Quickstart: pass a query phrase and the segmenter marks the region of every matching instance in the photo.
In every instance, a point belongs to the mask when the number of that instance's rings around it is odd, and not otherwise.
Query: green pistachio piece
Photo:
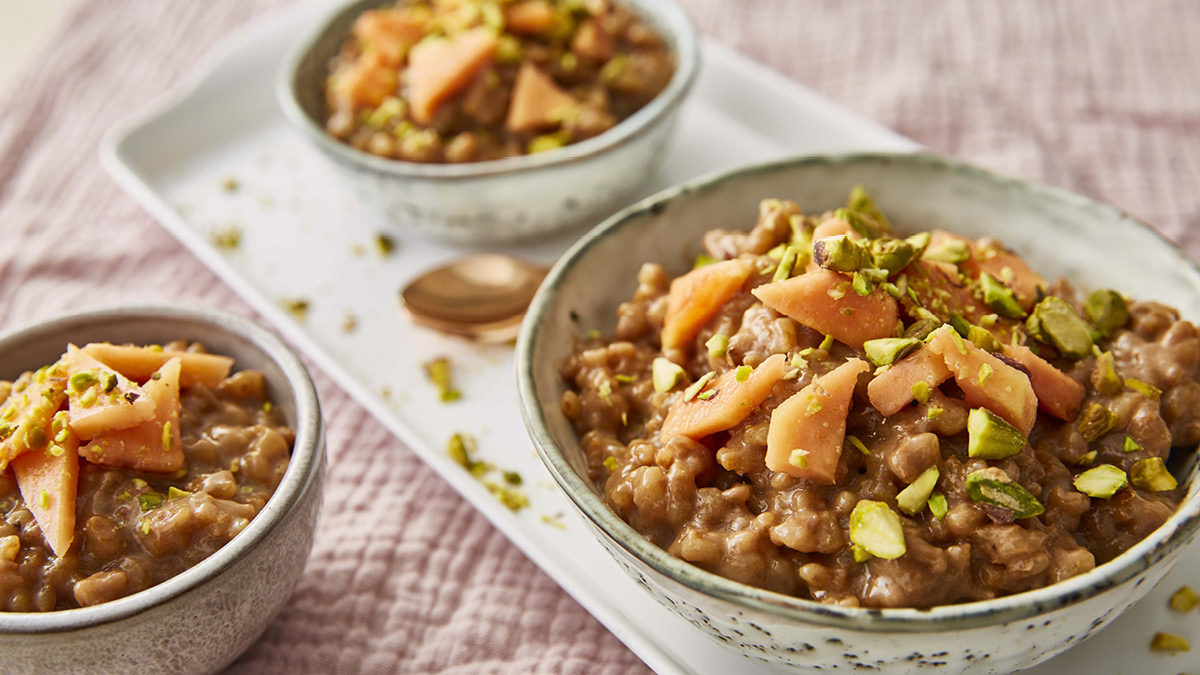
[[[938,328],[943,324],[935,319],[919,319],[909,326],[904,332],[903,337],[910,338],[922,341],[928,337]]]
[[[928,402],[931,397],[933,389],[926,381],[916,381],[911,388],[911,392],[913,399],[922,404]]]
[[[169,500],[188,497],[193,493],[183,490],[174,486],[170,486],[168,489],[167,498]]]
[[[928,232],[921,232],[906,238],[904,241],[918,250],[917,258],[920,257],[928,247],[931,241],[931,234]]]
[[[877,367],[890,364],[900,359],[919,346],[920,341],[913,338],[881,338],[864,342],[863,347],[869,361]]]
[[[871,255],[864,247],[845,235],[823,238],[813,243],[813,259],[819,266],[823,268],[846,273],[854,272],[872,265]]]
[[[847,435],[846,440],[850,442],[852,446],[862,454],[865,455],[870,455],[871,451],[860,439],[853,435]]]
[[[997,469],[984,469],[969,474],[966,479],[965,486],[969,496],[974,502],[995,506],[1012,511],[1016,520],[1036,516],[1044,513],[1044,508],[1038,500],[1018,484],[1011,481]]]
[[[1162,458],[1158,457],[1153,457],[1146,459],[1140,460],[1133,465],[1130,472],[1130,481],[1137,488],[1153,492],[1173,491],[1178,485],[1176,480],[1167,469]]]
[[[681,382],[685,375],[684,369],[680,366],[663,357],[656,357],[652,363],[652,381],[655,390],[661,393],[669,392]]]
[[[1072,306],[1063,299],[1053,296],[1048,296],[1038,303],[1025,324],[1034,338],[1044,343],[1053,345],[1061,354],[1073,359],[1080,359],[1091,353],[1094,342],[1088,325],[1078,314]]]
[[[849,530],[851,542],[873,556],[885,559],[895,559],[905,554],[906,550],[905,536],[899,516],[888,507],[887,503],[870,500],[860,500],[851,513]]]
[[[834,214],[835,218],[847,222],[854,231],[867,240],[878,239],[889,233],[872,218],[859,212],[842,208],[836,210]]]
[[[709,371],[695,382],[687,387],[682,394],[682,401],[686,402],[696,397],[713,378],[716,372]],[[703,398],[702,400],[706,400],[711,397],[711,393],[709,396]]]
[[[853,273],[851,288],[860,296],[868,296],[873,292],[874,287],[871,281],[859,271]]]
[[[1115,369],[1115,359],[1110,350],[1102,353],[1097,357],[1095,369],[1092,374],[1092,383],[1096,391],[1105,396],[1113,396],[1121,392],[1124,388],[1124,382]]]
[[[940,476],[940,473],[936,467],[931,467],[922,473],[918,478],[899,493],[896,498],[898,508],[904,513],[910,516],[915,516],[925,509]]]
[[[715,333],[705,344],[710,355],[715,358],[723,358],[727,352],[729,339],[728,336],[719,333]]]
[[[737,368],[735,372],[735,378],[737,382],[742,382],[746,381],[753,370],[752,366],[742,365]]]
[[[717,262],[716,258],[707,254],[698,254],[693,265],[693,269],[697,269]]]
[[[919,257],[921,250],[908,240],[892,239],[875,239],[870,246],[874,260],[875,267],[885,270],[889,276],[897,273]]]
[[[935,491],[929,496],[928,504],[930,511],[936,519],[941,520],[948,514],[948,503],[944,494]]]
[[[1185,614],[1192,611],[1198,606],[1200,606],[1200,598],[1193,589],[1185,585],[1180,588],[1172,596],[1169,602],[1170,609]]]
[[[971,255],[971,250],[967,242],[956,240],[952,240],[943,243],[936,247],[927,249],[922,256],[923,259],[938,262],[953,264],[960,264],[970,259]]]
[[[1166,651],[1173,652],[1190,651],[1190,646],[1188,642],[1184,637],[1174,634],[1159,632],[1154,635],[1149,649],[1156,651]]]
[[[948,322],[958,335],[960,337],[965,338],[969,337],[971,324],[965,318],[958,314],[952,313],[949,317]]]
[[[559,131],[537,136],[530,140],[526,147],[526,154],[535,154],[560,148],[570,143],[571,139],[568,133]]]
[[[801,449],[794,449],[789,455],[788,461],[790,465],[799,468],[804,469],[808,468],[808,452]]]
[[[1112,465],[1105,464],[1087,470],[1075,478],[1073,484],[1077,490],[1091,497],[1109,499],[1117,492],[1128,485],[1128,478],[1125,472],[1121,469]]]
[[[1017,319],[1024,318],[1026,314],[1014,297],[1013,292],[989,273],[983,272],[979,279],[984,301],[989,307],[1001,316]]]
[[[847,209],[870,218],[886,232],[891,232],[891,223],[869,195],[862,184],[854,186],[849,194],[846,205]]]
[[[1085,311],[1089,320],[1100,332],[1103,336],[1108,337],[1127,324],[1131,318],[1126,302],[1122,296],[1113,290],[1098,290],[1091,293],[1087,298],[1085,304]]]
[[[968,452],[969,457],[997,460],[1019,454],[1028,441],[1022,433],[998,415],[984,408],[974,408],[969,412],[967,427],[969,435]]]
[[[1162,393],[1161,389],[1143,381],[1132,378],[1126,378],[1125,382],[1125,386],[1129,389],[1134,391],[1149,399],[1158,399]]]
[[[794,270],[801,255],[801,250],[797,245],[785,245],[780,261],[773,276],[772,281],[782,281],[791,277]]]
[[[1141,445],[1130,436],[1127,435],[1124,440],[1123,449],[1125,453],[1131,453],[1140,451],[1143,449]]]
[[[161,507],[164,501],[164,497],[161,493],[153,492],[145,492],[137,496],[137,500],[142,513]]]
[[[96,384],[100,381],[96,373],[91,370],[77,371],[69,377],[68,383],[72,391],[81,392]]]
[[[969,325],[966,339],[980,348],[990,352],[997,353],[1003,351],[1003,346],[995,336],[988,330],[979,326],[973,325]]]
[[[1092,403],[1081,417],[1077,427],[1085,442],[1090,443],[1100,438],[1114,427],[1117,421],[1116,415],[1106,407],[1098,403]]]

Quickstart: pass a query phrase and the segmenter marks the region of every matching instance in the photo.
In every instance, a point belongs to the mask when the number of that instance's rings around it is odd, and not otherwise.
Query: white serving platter
[[[375,250],[376,234],[390,231],[384,217],[361,206],[319,155],[285,124],[272,95],[276,70],[293,40],[330,8],[327,0],[294,6],[264,18],[231,36],[169,95],[108,133],[100,151],[104,167],[164,226],[401,439],[549,575],[657,672],[665,674],[766,672],[721,647],[655,603],[625,575],[592,538],[538,460],[520,419],[511,347],[480,347],[416,327],[397,308],[396,291],[419,273],[469,250],[398,236],[396,250],[386,257]],[[785,155],[866,150],[910,151],[920,146],[711,41],[704,43],[702,75],[682,113],[676,142],[644,194],[710,171]],[[1125,673],[1174,675],[1200,662],[1200,657],[1156,655],[1147,650],[1153,633],[1160,630],[1191,636],[1200,649],[1200,613],[1185,617],[1167,611],[1166,598],[1183,583],[1200,589],[1200,547],[1194,547],[1168,580],[1098,637],[1028,673]],[[446,442],[456,431],[476,437],[479,459],[521,474],[530,506],[514,513],[446,455]],[[422,371],[422,363],[436,356],[450,356],[463,399],[442,404]],[[496,249],[548,265],[565,249],[579,233],[528,245]],[[235,229],[241,236],[236,249],[218,247],[213,237]],[[285,309],[284,303],[304,299],[309,308],[304,319]],[[354,317],[355,330],[346,330],[347,317]]]

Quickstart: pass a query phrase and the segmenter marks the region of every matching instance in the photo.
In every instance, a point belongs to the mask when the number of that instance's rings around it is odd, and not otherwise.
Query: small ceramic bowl
[[[699,65],[698,40],[693,26],[682,10],[669,0],[623,0],[663,36],[676,56],[677,69],[666,88],[650,103],[608,131],[593,138],[552,151],[492,161],[457,164],[424,164],[377,157],[338,141],[324,130],[324,81],[329,60],[337,53],[355,18],[364,10],[379,7],[379,0],[356,0],[338,8],[284,60],[275,91],[286,118],[306,139],[326,155],[365,201],[376,205],[401,232],[411,232],[450,242],[484,244],[525,240],[548,233],[594,224],[625,204],[660,162],[683,100],[693,86]]]
[[[1089,572],[1045,588],[987,601],[919,609],[878,609],[835,607],[750,587],[701,570],[661,550],[614,514],[587,477],[584,453],[559,404],[564,385],[557,371],[578,336],[594,329],[611,335],[618,304],[632,295],[641,263],[662,262],[671,276],[686,272],[700,249],[701,234],[715,227],[749,227],[760,199],[771,197],[793,198],[809,213],[837,207],[854,184],[863,183],[893,222],[922,229],[945,228],[971,237],[996,236],[1049,277],[1065,276],[1085,288],[1114,287],[1137,298],[1165,301],[1195,322],[1200,316],[1200,271],[1182,253],[1141,222],[1110,207],[1051,187],[997,175],[947,159],[918,155],[855,155],[788,159],[700,179],[666,191],[617,214],[585,236],[554,266],[530,308],[518,345],[518,374],[524,418],[544,462],[601,542],[628,573],[657,600],[729,648],[786,673],[816,669],[884,673],[1007,673],[1032,666],[1093,635],[1146,593],[1170,570],[1200,526],[1200,498],[1195,457],[1176,473],[1188,492],[1179,509],[1165,524],[1121,556]]]
[[[272,400],[296,435],[290,462],[280,485],[261,511],[242,532],[208,558],[167,581],[127,597],[91,607],[43,613],[0,613],[0,673],[135,673],[139,675],[211,673],[227,665],[255,641],[286,602],[305,566],[321,501],[324,460],[323,428],[316,393],[304,365],[279,339],[247,318],[213,310],[158,306],[132,306],[65,314],[0,334],[0,379],[11,379],[23,372],[54,361],[68,342],[161,343],[181,338],[203,342],[210,351],[235,357],[234,370],[255,369],[264,373]]]

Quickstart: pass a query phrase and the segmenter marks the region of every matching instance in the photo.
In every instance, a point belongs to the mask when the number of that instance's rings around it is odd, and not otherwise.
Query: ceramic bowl
[[[681,104],[694,83],[699,65],[698,40],[694,29],[684,12],[669,0],[623,0],[661,34],[677,56],[677,70],[664,91],[642,109],[601,135],[554,151],[492,161],[457,164],[422,164],[378,157],[356,149],[329,136],[323,129],[324,106],[323,85],[328,61],[336,54],[356,17],[366,9],[379,7],[379,0],[355,0],[336,9],[286,59],[277,79],[276,93],[286,118],[305,138],[329,158],[352,187],[367,202],[376,205],[401,232],[411,232],[450,242],[484,244],[525,240],[551,232],[592,225],[626,204],[661,161]]]
[[[686,272],[700,249],[701,234],[714,227],[749,227],[762,197],[794,198],[810,214],[839,206],[853,185],[863,183],[895,224],[923,229],[944,228],[972,237],[997,236],[1049,277],[1065,276],[1084,288],[1113,287],[1138,298],[1156,299],[1179,308],[1191,321],[1200,318],[1200,271],[1178,250],[1140,222],[1108,206],[1053,188],[995,174],[947,159],[920,155],[852,155],[788,159],[708,177],[664,191],[610,218],[575,245],[550,272],[525,321],[518,347],[518,375],[525,422],[547,467],[615,560],[658,601],[731,649],[783,672],[872,672],[1007,673],[1035,665],[1096,633],[1149,590],[1170,570],[1200,525],[1200,488],[1194,460],[1176,472],[1188,493],[1178,510],[1163,526],[1119,557],[1088,572],[1052,586],[999,599],[920,610],[835,607],[754,588],[703,571],[659,549],[615,515],[586,476],[584,453],[558,402],[565,386],[556,372],[578,336],[593,329],[612,334],[618,304],[633,295],[637,267],[648,261],[662,262],[671,276]]]
[[[134,306],[87,311],[59,316],[0,334],[0,380],[54,361],[68,342],[161,343],[181,338],[203,342],[211,351],[235,357],[234,370],[255,369],[264,372],[272,400],[296,434],[290,463],[280,485],[259,514],[236,537],[205,560],[165,582],[130,596],[92,607],[44,613],[0,613],[0,673],[135,673],[139,675],[212,673],[230,663],[259,636],[288,599],[305,566],[321,500],[324,460],[324,436],[317,395],[307,372],[295,354],[277,338],[247,318],[213,310],[157,306]]]

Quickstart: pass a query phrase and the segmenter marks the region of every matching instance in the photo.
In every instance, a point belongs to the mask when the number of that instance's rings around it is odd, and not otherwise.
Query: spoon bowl
[[[464,337],[480,342],[496,344],[515,340],[522,319],[533,297],[547,273],[547,269],[503,254],[483,253],[460,258],[424,273],[409,283],[400,293],[401,303],[416,323],[438,331]]]

